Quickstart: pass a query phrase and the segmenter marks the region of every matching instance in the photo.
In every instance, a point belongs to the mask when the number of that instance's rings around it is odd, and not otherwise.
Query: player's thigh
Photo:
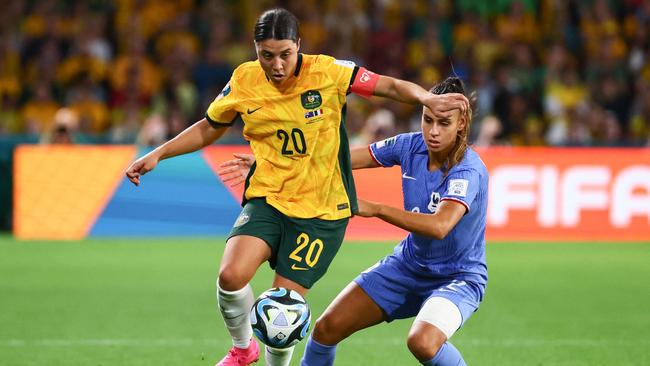
[[[344,237],[348,219],[334,220],[306,219],[297,219],[284,216],[284,230],[281,242],[278,249],[275,268],[277,274],[308,289],[326,273],[332,261],[338,252]]]
[[[220,285],[223,289],[230,291],[238,290],[252,279],[260,265],[269,259],[271,255],[271,250],[264,240],[253,236],[243,235],[238,235],[228,239],[219,269]]]
[[[298,292],[301,296],[306,297],[308,289],[294,281],[291,280],[277,273],[276,272],[273,282],[273,287],[282,287],[286,288],[291,289]]]
[[[482,294],[482,290],[481,286],[469,281],[459,280],[441,281],[430,293],[429,296],[422,305],[416,317],[415,323],[419,321],[433,325],[445,335],[448,340],[478,308]]]
[[[220,267],[220,285],[230,285],[235,287],[247,283],[253,276],[261,264],[266,261],[273,263],[274,258],[282,236],[283,227],[281,222],[280,213],[275,209],[266,203],[264,199],[253,199],[246,203],[232,229],[225,248]]]
[[[414,321],[409,333],[409,344],[414,338],[419,343],[435,345],[438,347],[451,337],[462,324],[462,315],[460,309],[455,303],[448,299],[443,297],[434,296],[430,298],[423,304]]]
[[[482,297],[483,286],[470,281],[460,280],[452,280],[450,281],[444,281],[436,288],[431,291],[427,299],[423,304],[415,319],[424,321],[435,326],[439,329],[449,338],[470,318],[478,308]]]
[[[372,300],[358,284],[352,282],[342,290],[330,304],[316,323],[314,334],[315,339],[326,344],[335,344],[346,338],[352,334],[358,331],[380,323],[387,319],[385,314],[381,308]]]

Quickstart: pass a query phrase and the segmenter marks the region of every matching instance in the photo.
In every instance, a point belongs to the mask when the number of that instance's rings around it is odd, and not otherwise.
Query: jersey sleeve
[[[386,167],[390,167],[394,165],[401,165],[401,158],[407,154],[410,146],[410,139],[408,134],[401,134],[371,144],[369,147],[371,155],[376,162],[381,166]]]
[[[237,84],[234,82],[233,77],[211,104],[208,108],[205,116],[208,122],[214,127],[225,127],[233,125],[239,113],[235,110],[235,107],[239,101],[237,97]]]
[[[454,172],[452,171],[446,179],[446,183],[444,193],[441,198],[441,200],[450,200],[458,202],[462,204],[466,207],[467,212],[469,212],[473,201],[474,201],[479,191],[481,182],[480,181],[481,178],[479,173],[475,170],[467,169],[469,170],[461,170]]]
[[[329,76],[337,86],[338,90],[342,92],[342,94],[347,94],[350,88],[351,82],[357,68],[356,64],[354,62],[345,60],[338,60],[332,57],[323,55],[319,55],[319,58],[326,69]]]
[[[363,67],[359,67],[352,61],[335,59],[329,56],[320,55],[319,57],[326,66],[328,73],[339,89],[347,94],[351,92],[366,98],[368,98],[373,95],[377,83],[379,79],[379,75]]]

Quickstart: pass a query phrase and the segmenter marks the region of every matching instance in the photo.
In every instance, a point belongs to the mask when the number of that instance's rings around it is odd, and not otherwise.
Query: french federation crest
[[[440,194],[437,192],[432,192],[431,196],[430,201],[427,208],[430,212],[435,213],[437,210],[438,206],[440,202]]]
[[[309,90],[301,95],[301,100],[302,106],[306,109],[316,109],[322,105],[322,99],[321,95],[319,91],[313,90]]]

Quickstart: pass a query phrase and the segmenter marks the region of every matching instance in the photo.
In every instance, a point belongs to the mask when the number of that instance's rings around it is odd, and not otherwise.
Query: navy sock
[[[328,366],[333,365],[335,357],[336,351],[336,345],[330,346],[325,345],[321,344],[314,340],[310,334],[304,353],[303,357],[300,364],[302,366]]]
[[[467,366],[459,351],[450,343],[446,341],[441,347],[434,357],[434,358],[428,361],[423,362],[422,365],[429,366]]]

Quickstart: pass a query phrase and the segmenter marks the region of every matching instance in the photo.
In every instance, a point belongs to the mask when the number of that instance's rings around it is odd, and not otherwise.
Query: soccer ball
[[[256,337],[263,343],[270,347],[279,349],[291,347],[303,339],[308,332],[311,320],[311,315],[309,307],[305,300],[298,292],[284,288],[271,288],[260,295],[255,302],[251,310],[250,319],[253,331]]]

